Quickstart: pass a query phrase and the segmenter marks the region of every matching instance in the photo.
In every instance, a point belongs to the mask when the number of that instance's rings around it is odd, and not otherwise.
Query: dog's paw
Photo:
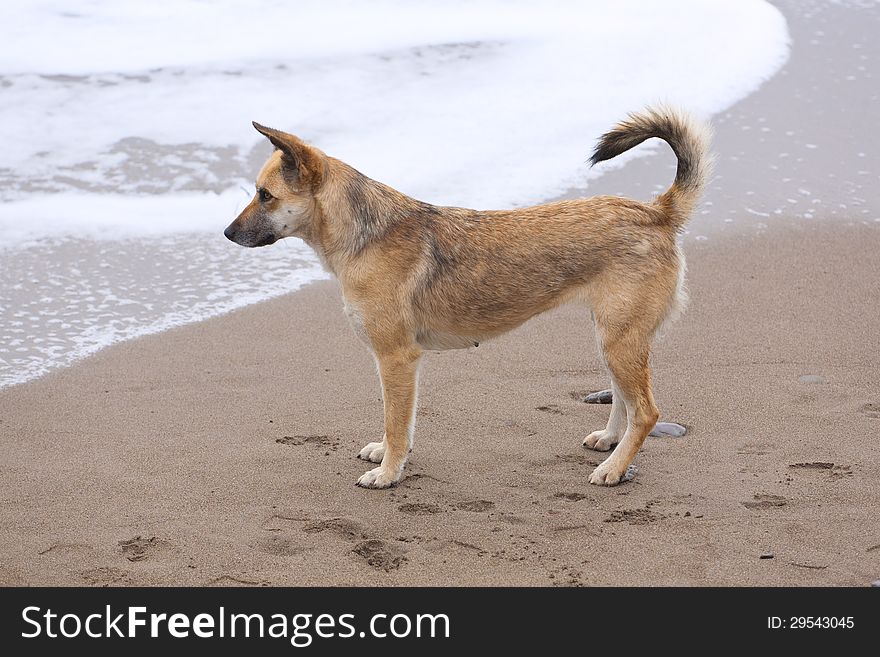
[[[612,463],[612,457],[602,462],[592,473],[589,478],[589,483],[602,486],[614,486],[621,482],[627,472],[627,468],[620,468],[616,463]]]
[[[401,476],[401,472],[392,472],[381,466],[365,472],[358,480],[356,485],[365,488],[380,489],[390,487],[397,483]]]
[[[386,449],[384,440],[380,442],[372,442],[367,444],[358,454],[358,458],[375,463],[381,463],[385,453]]]
[[[620,437],[609,432],[603,429],[591,433],[588,437],[583,440],[583,446],[599,451],[607,451],[613,448],[620,441]]]

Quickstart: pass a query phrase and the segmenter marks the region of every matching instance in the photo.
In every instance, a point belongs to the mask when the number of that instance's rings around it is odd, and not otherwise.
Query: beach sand
[[[870,77],[880,49],[870,41],[880,25],[880,11],[834,5],[805,11],[783,2],[793,38],[792,58],[781,73],[717,120],[718,176],[683,242],[689,265],[690,310],[657,341],[653,359],[655,391],[662,418],[688,427],[685,437],[649,438],[637,458],[636,479],[612,489],[589,486],[586,477],[605,455],[581,448],[583,436],[604,426],[610,406],[583,405],[580,395],[607,387],[586,308],[564,307],[476,349],[425,355],[414,450],[402,484],[386,492],[357,489],[353,483],[370,465],[354,457],[365,443],[382,438],[381,398],[373,360],[345,322],[337,284],[328,281],[215,319],[113,346],[80,363],[26,384],[0,390],[0,583],[11,585],[866,585],[880,577],[880,451],[876,438],[880,425],[880,290],[880,196],[877,181],[876,87]],[[602,177],[587,193],[622,193],[645,199],[671,179],[672,157],[666,153],[635,161]]]

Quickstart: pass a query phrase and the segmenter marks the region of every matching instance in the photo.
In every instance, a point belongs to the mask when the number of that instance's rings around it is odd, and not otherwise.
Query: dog
[[[425,351],[467,348],[504,333],[542,313],[570,301],[590,306],[599,347],[613,384],[613,402],[607,426],[586,436],[582,445],[601,452],[617,447],[590,475],[589,483],[610,486],[619,483],[659,416],[651,388],[649,354],[652,338],[660,326],[679,312],[687,299],[684,290],[685,259],[676,239],[700,199],[710,173],[709,126],[674,108],[656,107],[632,114],[601,137],[590,161],[591,165],[614,157],[655,136],[668,142],[677,157],[677,172],[671,187],[650,203],[609,196],[560,201],[513,210],[480,211],[426,204],[372,179],[289,133],[253,124],[276,148],[257,176],[255,197],[223,233],[227,238],[244,247],[266,246],[286,237],[299,237],[315,250],[323,265],[341,284],[345,312],[357,336],[369,346],[377,362],[384,402],[384,437],[363,447],[358,458],[380,464],[359,477],[358,486],[382,489],[399,482],[413,443],[419,362]]]

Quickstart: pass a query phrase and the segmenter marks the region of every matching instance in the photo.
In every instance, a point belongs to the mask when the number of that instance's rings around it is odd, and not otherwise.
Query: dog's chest
[[[443,350],[468,348],[478,346],[478,342],[471,338],[439,331],[425,330],[419,332],[415,337],[419,345],[426,350]],[[344,312],[357,337],[367,345],[372,346],[365,324],[362,312],[355,303],[345,301]]]

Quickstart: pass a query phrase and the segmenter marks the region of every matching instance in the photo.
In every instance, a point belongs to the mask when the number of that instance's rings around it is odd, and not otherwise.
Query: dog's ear
[[[282,163],[288,169],[294,171],[301,180],[316,185],[320,182],[323,175],[324,165],[324,156],[319,150],[307,144],[296,136],[264,126],[254,121],[253,125],[257,131],[267,137],[274,147],[282,153]]]

